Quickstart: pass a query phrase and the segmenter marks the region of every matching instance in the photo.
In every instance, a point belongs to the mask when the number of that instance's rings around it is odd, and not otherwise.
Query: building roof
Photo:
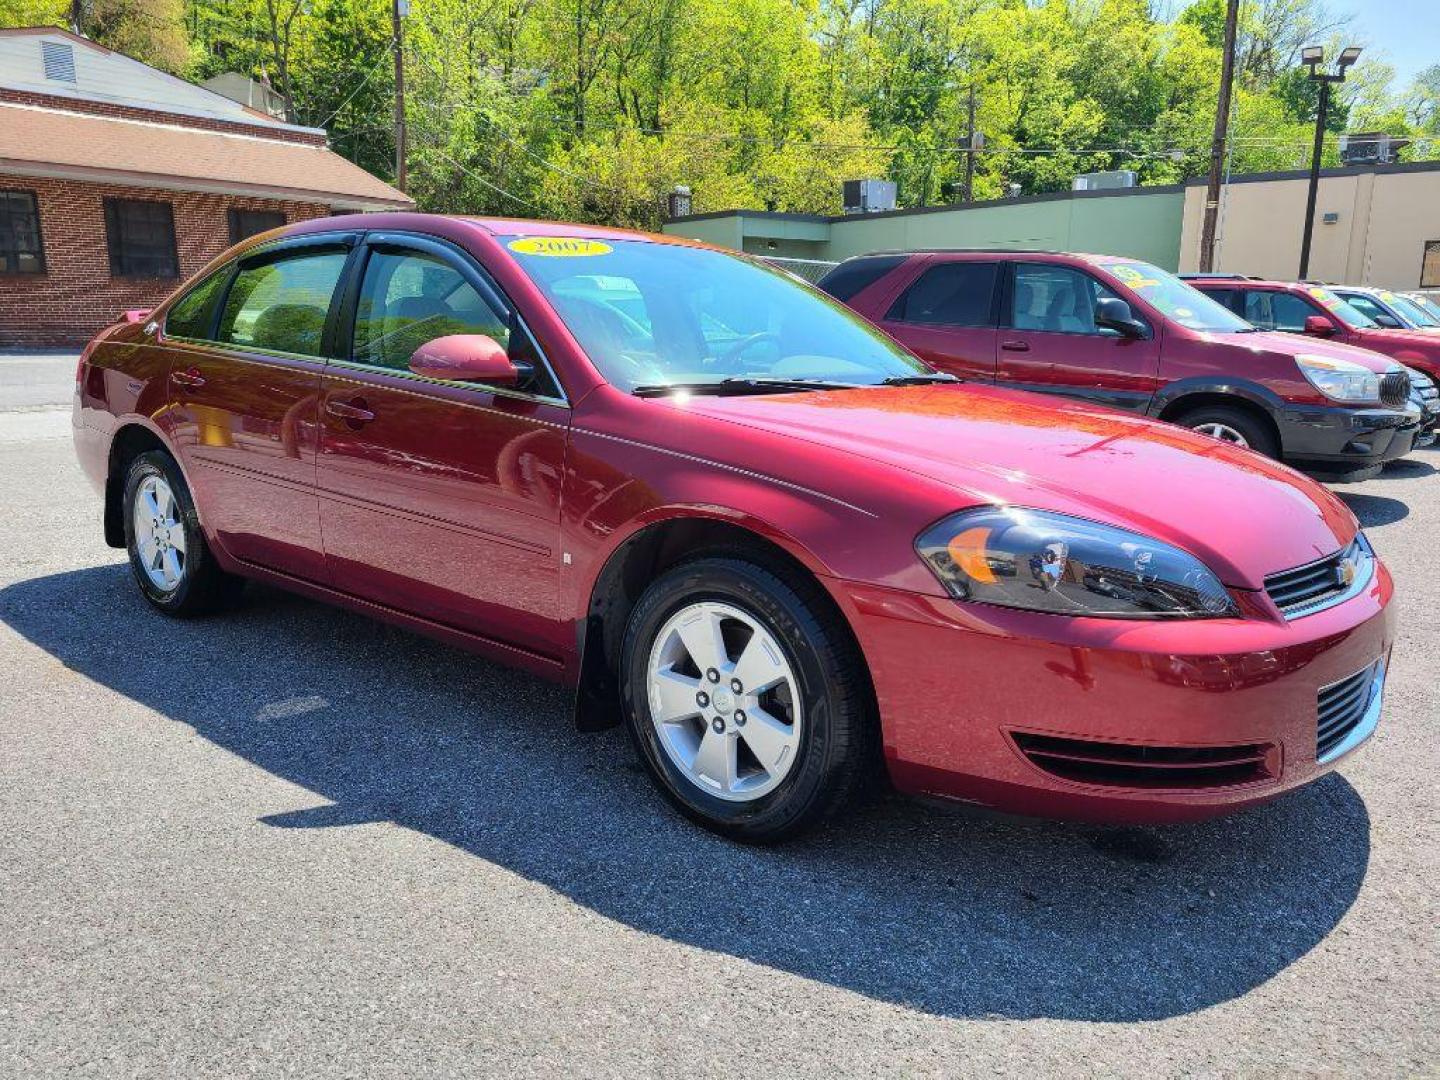
[[[322,203],[340,208],[364,210],[408,208],[413,200],[332,151],[319,146],[243,134],[205,130],[164,123],[90,115],[28,105],[0,102],[0,172],[23,175],[86,179],[102,182],[192,191],[208,191]]]

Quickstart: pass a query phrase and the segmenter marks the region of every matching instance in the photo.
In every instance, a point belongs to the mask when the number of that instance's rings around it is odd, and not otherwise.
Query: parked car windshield
[[[557,237],[502,238],[518,263],[537,285],[606,379],[624,389],[753,379],[874,385],[890,380],[932,375],[930,369],[852,312],[788,274],[741,255],[640,240],[597,240]]]
[[[1094,260],[1097,266],[1107,272],[1117,281],[1132,290],[1168,317],[1190,329],[1216,333],[1245,333],[1255,331],[1253,326],[1221,304],[1179,278],[1151,264],[1133,260],[1101,257]]]
[[[1386,293],[1381,296],[1391,307],[1395,309],[1414,326],[1424,328],[1431,328],[1440,327],[1440,320],[1418,304],[1401,295]]]

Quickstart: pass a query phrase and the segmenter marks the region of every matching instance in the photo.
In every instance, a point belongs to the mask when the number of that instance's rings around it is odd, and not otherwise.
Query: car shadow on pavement
[[[171,623],[142,604],[124,566],[110,565],[24,581],[0,591],[0,619],[71,668],[317,796],[315,808],[261,818],[276,828],[332,828],[393,821],[533,880],[636,930],[943,1016],[1125,1021],[1171,1017],[1238,997],[1278,973],[1321,942],[1356,900],[1369,860],[1369,817],[1358,793],[1335,773],[1270,805],[1222,820],[1182,827],[1120,830],[1023,820],[883,796],[792,845],[763,850],[725,842],[679,819],[650,788],[621,732],[577,734],[568,718],[569,694],[557,687],[361,617],[257,587],[239,612],[198,621]],[[131,646],[163,632],[164,651]],[[218,791],[214,814],[239,813]]]
[[[1364,527],[1377,527],[1394,523],[1406,518],[1410,512],[1409,506],[1403,501],[1388,497],[1342,491],[1334,491],[1336,495],[1349,507]]]

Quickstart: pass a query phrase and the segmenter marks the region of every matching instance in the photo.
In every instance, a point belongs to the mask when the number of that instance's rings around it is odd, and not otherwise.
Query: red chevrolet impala
[[[357,609],[574,686],[576,721],[586,729],[624,723],[656,784],[680,810],[711,828],[745,840],[778,840],[818,821],[882,768],[898,788],[1032,813],[1142,823],[1196,818],[1264,800],[1319,777],[1375,730],[1391,643],[1391,581],[1347,508],[1312,481],[1245,450],[1151,420],[955,380],[932,370],[825,296],[745,257],[673,239],[579,226],[399,214],[322,219],[266,234],[229,251],[152,313],[134,313],[87,348],[78,371],[75,434],[81,464],[104,496],[104,536],[127,551],[142,595],[164,613],[185,617],[224,606],[248,577]]]

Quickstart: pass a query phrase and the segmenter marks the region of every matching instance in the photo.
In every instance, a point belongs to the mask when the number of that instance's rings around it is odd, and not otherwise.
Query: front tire
[[[771,843],[792,837],[818,823],[853,797],[873,759],[873,701],[861,654],[849,632],[816,583],[736,557],[704,557],[676,566],[650,585],[631,614],[621,651],[621,685],[626,724],[640,758],[662,793],[687,817],[722,835],[747,842]]]
[[[1278,443],[1273,432],[1257,417],[1244,409],[1221,405],[1198,407],[1179,416],[1175,423],[1225,442],[1245,447],[1275,460],[1280,456]]]
[[[145,599],[157,609],[172,617],[188,617],[213,611],[233,603],[243,587],[243,581],[219,568],[207,546],[191,494],[177,465],[167,452],[151,451],[137,456],[127,471],[124,484],[123,516],[126,546],[133,574]]]

